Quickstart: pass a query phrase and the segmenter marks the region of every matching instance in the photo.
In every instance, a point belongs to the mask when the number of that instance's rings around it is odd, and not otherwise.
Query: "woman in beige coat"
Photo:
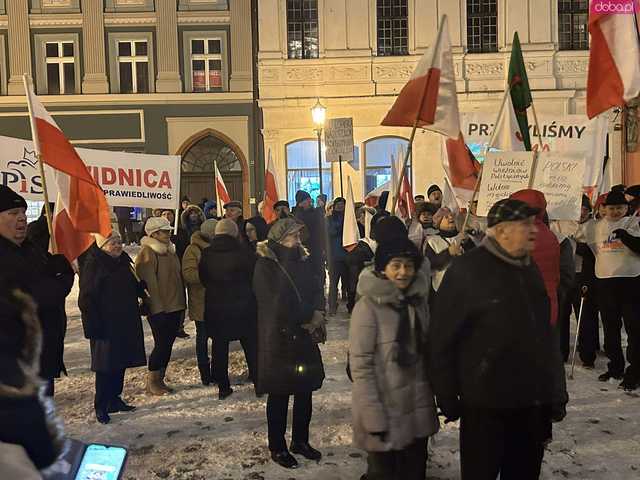
[[[417,248],[404,233],[378,246],[375,257],[375,267],[366,268],[359,278],[358,293],[361,297],[356,305],[351,318],[349,355],[353,382],[352,402],[354,445],[368,452],[368,470],[363,480],[424,480],[426,473],[427,439],[439,429],[434,397],[425,374],[425,348],[428,323],[428,303],[429,282],[428,268],[421,268],[421,258]]]
[[[209,361],[208,342],[209,338],[204,319],[205,297],[205,289],[200,279],[198,268],[203,250],[209,246],[211,240],[215,234],[217,219],[209,219],[202,223],[200,230],[193,233],[191,237],[191,243],[186,249],[182,261],[182,273],[188,294],[188,304],[189,318],[195,321],[196,329],[196,356],[201,379],[203,385],[209,385],[212,380],[213,363]]]
[[[148,368],[147,394],[162,395],[174,391],[163,382],[167,367],[170,360],[173,344],[177,335],[182,315],[186,307],[185,289],[183,283],[180,262],[175,252],[175,247],[170,240],[170,234],[173,228],[165,217],[153,217],[148,219],[145,228],[146,236],[141,239],[142,248],[136,259],[135,266],[138,276],[145,282],[149,295],[146,304],[148,311],[147,317],[151,328],[154,340],[154,347],[149,357]]]

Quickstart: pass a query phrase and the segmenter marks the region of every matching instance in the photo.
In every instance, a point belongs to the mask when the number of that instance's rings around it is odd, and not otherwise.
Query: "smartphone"
[[[80,466],[74,480],[121,480],[127,457],[127,451],[124,447],[103,445],[99,444],[89,444],[85,450]]]

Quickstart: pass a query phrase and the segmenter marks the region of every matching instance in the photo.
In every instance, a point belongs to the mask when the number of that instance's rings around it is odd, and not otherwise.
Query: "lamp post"
[[[317,134],[318,148],[318,163],[319,183],[320,195],[324,194],[323,193],[322,168],[322,147],[321,138],[326,116],[326,109],[320,102],[319,97],[316,103],[311,110],[313,122],[315,126],[314,130]]]

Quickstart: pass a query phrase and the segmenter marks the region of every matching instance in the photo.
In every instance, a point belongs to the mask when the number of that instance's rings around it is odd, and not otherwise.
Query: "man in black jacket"
[[[539,211],[518,200],[507,199],[494,204],[488,216],[488,235],[479,247],[453,261],[444,278],[439,290],[429,334],[429,354],[428,373],[440,408],[449,422],[461,418],[460,438],[462,479],[495,479],[499,473],[502,480],[525,480],[538,479],[545,445],[551,436],[551,422],[563,420],[568,397],[558,342],[550,323],[550,304],[540,272],[529,256],[534,247],[537,231],[533,216]]]
[[[16,285],[34,298],[38,308],[38,315],[42,329],[43,339],[39,375],[49,383],[48,394],[53,396],[53,382],[64,370],[63,355],[66,326],[65,299],[71,289],[74,279],[74,274],[69,263],[63,255],[50,255],[26,239],[26,213],[27,204],[23,198],[4,185],[0,185],[0,274],[10,283]]]

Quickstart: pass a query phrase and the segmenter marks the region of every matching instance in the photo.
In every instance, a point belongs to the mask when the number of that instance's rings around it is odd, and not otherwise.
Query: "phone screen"
[[[90,444],[85,451],[80,467],[76,475],[75,480],[118,480],[120,474],[123,468],[127,453],[126,449],[122,447],[110,446],[94,444]]]

